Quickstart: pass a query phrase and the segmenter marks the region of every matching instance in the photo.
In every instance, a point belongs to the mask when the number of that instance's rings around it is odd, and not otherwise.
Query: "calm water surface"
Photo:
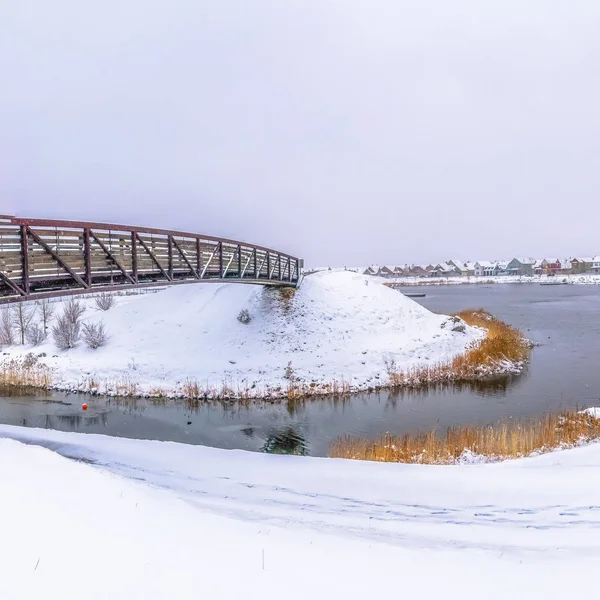
[[[541,286],[534,284],[499,284],[494,285],[446,286],[420,288],[410,287],[409,292],[426,292],[426,297],[417,300],[431,310],[450,313],[469,308],[483,308],[520,329],[541,346],[534,349],[530,365],[524,374],[469,386],[437,388],[417,392],[362,394],[343,400],[322,399],[290,404],[259,403],[248,407],[236,405],[206,404],[194,409],[179,403],[155,404],[144,400],[119,401],[56,393],[44,398],[20,397],[0,398],[0,423],[139,438],[168,440],[226,448],[326,455],[330,442],[339,435],[348,434],[375,437],[388,431],[398,434],[459,425],[491,423],[503,418],[537,416],[551,408],[600,406],[600,286]],[[86,413],[80,409],[84,401],[91,406]]]

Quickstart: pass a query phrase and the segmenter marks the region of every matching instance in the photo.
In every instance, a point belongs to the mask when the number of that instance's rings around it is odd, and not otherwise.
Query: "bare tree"
[[[72,298],[66,302],[63,311],[63,316],[71,323],[75,324],[80,322],[80,320],[86,309],[83,303],[73,298]]]
[[[106,292],[102,292],[96,298],[95,302],[98,309],[103,311],[107,311],[114,307],[115,303],[115,299],[113,295]]]
[[[48,299],[41,299],[36,303],[39,316],[41,320],[44,331],[47,335],[49,325],[53,317],[55,311],[55,307],[53,303]]]
[[[0,344],[5,345],[14,345],[14,331],[12,311],[12,307],[8,306],[0,311]]]
[[[33,346],[38,346],[43,343],[47,336],[46,332],[41,324],[33,323],[26,333],[26,338],[29,344]]]
[[[98,323],[86,324],[83,325],[83,338],[87,347],[91,349],[96,349],[105,345],[110,337],[106,330],[103,322],[102,321]]]
[[[79,341],[81,332],[81,318],[86,309],[81,302],[72,298],[65,303],[62,314],[56,320],[52,330],[53,339],[59,349],[66,350],[76,347]]]
[[[17,304],[12,313],[13,319],[13,325],[20,337],[20,344],[24,346],[27,333],[32,323],[35,313],[35,309],[34,307],[23,302]]]

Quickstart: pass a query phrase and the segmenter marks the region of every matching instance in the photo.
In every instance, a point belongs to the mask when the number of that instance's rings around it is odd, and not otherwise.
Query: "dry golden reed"
[[[340,437],[331,444],[329,457],[388,462],[431,464],[455,464],[466,452],[482,457],[486,460],[494,461],[528,456],[534,453],[544,453],[560,448],[568,448],[600,438],[600,419],[584,412],[571,410],[558,413],[548,413],[539,419],[516,422],[502,422],[498,424],[478,427],[450,427],[442,437],[434,431],[422,434],[395,436],[387,434],[376,440],[369,440],[348,436]]]
[[[522,363],[528,358],[531,346],[529,342],[520,331],[501,321],[482,309],[464,311],[456,315],[468,325],[484,328],[488,331],[485,338],[472,344],[464,354],[455,357],[451,361],[405,371],[399,371],[393,361],[386,361],[386,368],[391,388],[414,387],[447,381],[467,381],[494,374]]]
[[[45,365],[39,362],[36,358],[32,358],[33,355],[29,355],[22,358],[16,359],[4,360],[0,365],[0,386],[27,388],[36,388],[44,390],[48,390],[52,384],[51,369]]]

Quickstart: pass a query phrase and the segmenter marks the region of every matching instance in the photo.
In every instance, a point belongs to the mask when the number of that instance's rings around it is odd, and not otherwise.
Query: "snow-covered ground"
[[[0,426],[0,513],[2,517],[0,552],[1,597],[13,600],[34,598],[69,599],[172,598],[320,599],[388,596],[479,600],[594,597],[596,584],[594,577],[600,555],[600,444],[505,463],[446,467],[373,463],[259,454],[166,443]]]
[[[485,335],[483,330],[467,327],[462,331],[455,331],[455,324],[446,316],[434,314],[412,300],[368,277],[348,272],[326,273],[309,275],[290,301],[283,300],[278,289],[234,284],[197,284],[172,287],[154,294],[119,297],[116,306],[107,312],[94,310],[94,300],[84,300],[89,305],[84,317],[88,322],[103,320],[111,338],[105,347],[91,351],[83,345],[69,351],[59,352],[51,338],[33,352],[47,355],[39,360],[53,369],[53,383],[58,388],[123,394],[130,390],[153,395],[178,395],[190,380],[210,395],[230,394],[248,397],[282,396],[292,384],[309,391],[332,391],[334,381],[354,391],[385,386],[388,379],[385,361],[393,361],[398,371],[446,362]],[[32,351],[31,347],[15,346],[3,349],[9,360]],[[245,308],[253,320],[248,324],[240,323],[236,317]]]

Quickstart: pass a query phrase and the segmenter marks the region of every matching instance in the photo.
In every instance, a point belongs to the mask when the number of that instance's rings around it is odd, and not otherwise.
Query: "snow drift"
[[[118,386],[146,394],[178,395],[191,380],[196,387],[209,395],[230,394],[256,398],[283,395],[292,383],[310,391],[326,391],[341,382],[351,391],[384,386],[387,380],[385,363],[391,360],[400,371],[449,361],[485,334],[482,330],[470,327],[457,329],[447,316],[434,314],[407,297],[365,276],[343,272],[325,273],[307,276],[302,286],[289,298],[276,288],[231,284],[197,284],[169,288],[153,294],[119,297],[116,307],[107,312],[95,311],[93,301],[89,299],[85,318],[89,323],[103,320],[112,337],[105,347],[92,351],[82,346],[60,353],[50,340],[34,351],[47,354],[42,360],[54,369],[54,385],[59,388],[116,393]],[[246,310],[251,320],[245,325],[236,317]],[[13,357],[32,349],[14,348],[9,351]]]
[[[369,463],[227,451],[167,442],[153,442],[0,426],[0,509],[4,517],[0,550],[3,598],[99,599],[112,598],[176,599],[200,598],[295,599],[340,597],[349,599],[388,595],[391,589],[398,589],[401,596],[456,599],[554,598],[589,597],[600,552],[600,444],[500,464],[447,467]]]

